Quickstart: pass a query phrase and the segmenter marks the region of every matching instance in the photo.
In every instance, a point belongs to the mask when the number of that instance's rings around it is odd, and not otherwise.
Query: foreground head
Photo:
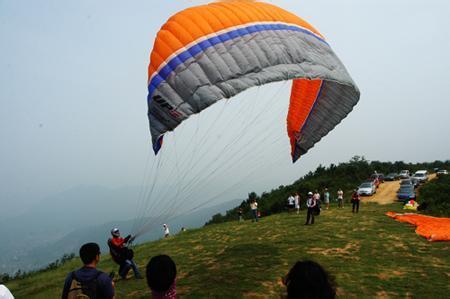
[[[113,228],[111,231],[111,235],[114,237],[120,237],[120,232],[118,228]]]
[[[169,256],[165,255],[160,255],[152,258],[147,265],[146,272],[147,283],[151,290],[158,292],[165,292],[169,290],[175,281],[177,271],[176,266],[173,260]]]
[[[308,196],[311,197],[313,196],[313,193],[312,192],[308,192]]]
[[[82,246],[79,251],[80,257],[84,265],[88,265],[93,263],[97,264],[99,262],[100,258],[100,249],[98,244],[94,243],[87,243]]]
[[[297,262],[291,269],[285,278],[284,283],[287,288],[288,298],[335,298],[336,294],[333,278],[316,262],[307,260],[305,261]]]

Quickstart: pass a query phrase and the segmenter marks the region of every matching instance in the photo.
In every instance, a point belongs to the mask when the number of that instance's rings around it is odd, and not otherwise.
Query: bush
[[[422,187],[420,191],[420,195],[418,199],[420,206],[420,210],[422,210],[437,216],[450,216],[450,175],[446,175],[438,178],[426,184]]]

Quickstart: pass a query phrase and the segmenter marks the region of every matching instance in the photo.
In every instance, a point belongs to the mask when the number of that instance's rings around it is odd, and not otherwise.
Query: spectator
[[[316,191],[315,189],[314,195],[313,193],[313,198],[315,199],[316,205],[319,207],[317,208],[321,208],[321,201],[320,194],[317,189]]]
[[[338,206],[339,208],[343,208],[343,203],[344,201],[343,197],[344,193],[343,193],[342,189],[339,189],[337,192]]]
[[[288,208],[288,213],[291,213],[295,206],[295,199],[293,195],[291,193],[288,198],[288,202],[287,206]]]
[[[112,280],[112,278],[105,273],[98,270],[96,268],[100,260],[100,249],[97,243],[86,243],[80,249],[79,254],[84,266],[77,270],[68,274],[65,281],[61,299],[76,298],[86,296],[89,298],[109,299],[114,298],[114,286]]]
[[[358,213],[359,211],[360,200],[360,196],[357,189],[355,189],[352,195],[352,213]]]
[[[147,280],[147,284],[151,290],[153,299],[176,299],[176,277],[177,271],[176,266],[174,262],[169,256],[165,255],[160,255],[152,258],[147,265],[146,272]]]
[[[170,232],[169,228],[167,224],[163,224],[164,236],[166,238],[168,238],[170,236]]]
[[[295,207],[297,215],[298,213],[299,215],[300,205],[300,197],[298,193],[295,193],[294,200]]]
[[[315,210],[317,207],[317,203],[315,198],[314,197],[312,192],[309,192],[306,204],[307,206],[307,219],[305,225],[314,224],[314,216]]]
[[[330,205],[330,193],[329,193],[327,188],[325,188],[324,193],[324,202],[326,206],[326,210],[328,210]]]
[[[14,299],[14,297],[7,287],[5,285],[1,284],[0,285],[0,299]]]
[[[252,211],[253,220],[251,221],[258,222],[258,204],[254,198],[250,203],[251,213]]]
[[[135,239],[130,235],[124,238],[120,237],[120,232],[118,228],[111,229],[112,238],[108,239],[108,244],[110,251],[111,256],[114,262],[116,262],[119,266],[119,275],[122,279],[126,279],[126,277],[131,268],[133,271],[136,279],[142,279],[141,275],[136,264],[133,259],[134,258],[134,254],[133,250],[129,248],[130,243]]]
[[[305,261],[300,261],[295,264],[283,280],[284,285],[287,287],[288,299],[295,298],[309,298],[332,299],[336,298],[336,291],[333,278],[316,262],[307,260]]]
[[[242,222],[243,220],[243,212],[242,208],[238,208],[238,218],[239,222]]]

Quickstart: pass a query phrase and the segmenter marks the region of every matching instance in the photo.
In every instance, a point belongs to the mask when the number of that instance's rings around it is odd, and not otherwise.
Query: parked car
[[[399,174],[397,173],[390,173],[384,178],[386,182],[387,181],[394,181],[399,179]]]
[[[448,171],[447,170],[443,170],[441,169],[436,172],[437,176],[448,175]]]
[[[371,177],[372,179],[376,179],[377,178],[379,182],[380,183],[384,183],[385,178],[383,173],[378,173],[376,174],[372,174]]]
[[[379,182],[378,178],[373,179],[371,178],[370,178],[366,180],[362,183],[373,183],[375,186],[375,188],[378,188],[380,184],[380,180]]]
[[[410,174],[409,170],[402,170],[399,175],[400,179],[405,179],[410,177]]]
[[[412,186],[414,189],[415,185],[414,182],[410,179],[403,179],[405,180],[401,180],[400,183],[400,187],[405,186]]]
[[[418,170],[420,171],[416,171],[414,175],[412,176],[421,182],[422,183],[426,182],[427,180],[428,182],[428,171],[424,170]]]
[[[413,199],[415,200],[416,198],[416,194],[413,186],[406,185],[402,185],[404,186],[401,186],[397,193],[397,199],[400,201],[407,201]]]
[[[359,195],[366,195],[370,196],[376,193],[376,188],[375,184],[371,181],[372,182],[364,182],[359,186],[358,191],[357,191]]]

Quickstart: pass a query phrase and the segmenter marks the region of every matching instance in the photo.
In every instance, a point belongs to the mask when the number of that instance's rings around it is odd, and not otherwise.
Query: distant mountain
[[[2,238],[2,245],[0,249],[0,272],[11,273],[19,269],[26,271],[42,267],[59,258],[65,253],[77,253],[80,245],[85,242],[97,242],[102,246],[102,250],[106,251],[106,241],[112,227],[119,227],[126,235],[137,222],[129,219],[136,217],[136,206],[140,187],[130,187],[115,189],[81,186],[66,191],[48,198],[21,215],[5,221],[0,221],[0,234]],[[225,211],[242,200],[235,200],[226,203],[203,209],[194,213],[177,217],[168,223],[172,232],[177,232],[183,227],[200,227],[214,214]],[[135,241],[140,242],[157,239],[162,235],[161,223],[155,219],[146,219],[146,222],[155,222],[153,227],[144,235]]]
[[[112,189],[96,186],[78,186],[46,198],[33,206],[21,215],[6,219],[0,219],[0,236],[2,236],[2,243],[0,247],[0,271],[4,271],[7,263],[7,269],[11,269],[11,264],[15,264],[30,252],[35,249],[58,241],[69,233],[78,229],[102,224],[108,221],[130,219],[134,217],[135,210],[129,207],[136,207],[140,187],[127,187]],[[21,262],[20,266],[27,265]]]

